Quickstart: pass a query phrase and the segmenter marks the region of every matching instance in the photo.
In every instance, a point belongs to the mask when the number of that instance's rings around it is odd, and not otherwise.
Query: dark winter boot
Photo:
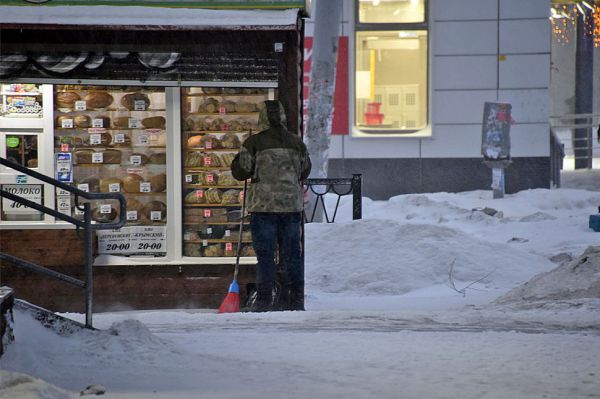
[[[268,287],[258,286],[257,289],[256,301],[252,305],[250,311],[253,312],[267,312],[272,311],[272,288]]]
[[[289,305],[287,310],[296,311],[305,311],[304,304],[304,283],[296,283],[289,286]]]

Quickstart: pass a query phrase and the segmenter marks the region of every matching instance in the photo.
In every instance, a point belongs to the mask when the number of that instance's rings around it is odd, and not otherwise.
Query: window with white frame
[[[428,39],[427,0],[356,0],[355,63],[355,124],[358,129],[365,132],[374,132],[407,133],[420,130],[427,125],[428,111],[427,87],[428,83]]]

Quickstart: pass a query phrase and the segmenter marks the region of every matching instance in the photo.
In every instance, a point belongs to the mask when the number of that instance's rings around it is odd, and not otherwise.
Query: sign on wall
[[[334,96],[333,118],[332,125],[332,134],[349,135],[348,112],[348,36],[340,36],[338,43],[338,55],[336,71],[336,78]],[[306,125],[308,114],[309,83],[312,55],[312,51],[313,37],[306,37],[304,44],[304,65],[303,88],[303,115],[304,127]]]
[[[42,185],[38,184],[2,184],[1,189],[10,193],[28,200],[37,204],[42,205],[43,191]],[[2,211],[7,214],[30,215],[39,215],[40,212],[4,197],[2,199]]]
[[[167,252],[166,243],[166,226],[130,226],[115,230],[103,231],[101,230],[96,232],[98,239],[98,254],[129,255],[142,253],[145,254],[157,254]]]
[[[511,105],[507,103],[501,103],[485,102],[482,129],[482,144],[481,151],[485,160],[503,160],[510,159],[510,127],[513,121],[511,115]]]

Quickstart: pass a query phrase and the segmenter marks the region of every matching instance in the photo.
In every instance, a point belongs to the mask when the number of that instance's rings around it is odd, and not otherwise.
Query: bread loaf
[[[144,181],[143,177],[137,174],[129,174],[123,179],[123,183],[124,191],[128,193],[139,193],[140,191],[140,183],[144,182]]]
[[[73,118],[74,120],[74,126],[77,128],[87,128],[91,127],[92,123],[91,118],[87,115],[77,115]]]
[[[143,205],[141,202],[134,198],[128,198],[127,201],[127,211],[130,212],[135,211],[136,213],[136,218],[134,219],[129,219],[131,220],[135,220],[139,219],[142,215]]]
[[[122,183],[120,179],[116,178],[103,178],[105,179],[100,179],[100,191],[105,193],[110,192],[120,192],[122,187]],[[114,185],[118,185],[118,190],[116,191],[111,191],[110,188]]]
[[[247,257],[255,257],[256,255],[256,254],[252,246],[253,245],[246,245],[242,247],[241,251],[240,256]]]
[[[221,244],[212,244],[214,245],[209,245],[205,247],[203,253],[205,257],[219,257],[223,256],[224,252]]]
[[[196,123],[194,119],[190,117],[189,117],[185,119],[183,123],[183,129],[186,131],[192,131],[195,129]]]
[[[108,149],[104,151],[103,158],[103,163],[106,164],[120,164],[121,162],[121,151],[114,149]]]
[[[244,113],[255,112],[257,109],[256,104],[244,101],[240,101],[235,104],[235,112]]]
[[[185,159],[185,167],[199,167],[203,165],[203,158],[204,154],[201,152],[190,152],[192,153],[188,153]]]
[[[135,165],[143,165],[147,164],[149,160],[148,156],[142,153],[132,153],[130,157],[129,158],[129,163]]]
[[[229,171],[224,171],[219,173],[218,177],[218,181],[220,186],[239,186],[240,182],[235,179]]]
[[[187,141],[187,147],[190,148],[196,148],[200,147],[201,143],[202,135],[197,135],[190,137]]]
[[[88,192],[93,193],[101,192],[100,191],[100,181],[97,177],[93,176],[92,176],[84,178],[78,181],[77,182],[78,189],[80,184],[87,184],[88,186]]]
[[[124,133],[119,132],[114,135],[112,145],[115,147],[129,147],[131,144],[131,139],[129,135]]]
[[[97,91],[95,92],[89,92],[84,98],[87,108],[92,109],[101,109],[109,107],[114,101],[113,97],[108,93],[104,91]]]
[[[190,204],[202,204],[206,203],[206,198],[205,191],[203,190],[195,190],[190,192],[185,196],[184,201],[185,203]]]
[[[222,194],[220,190],[218,189],[213,188],[206,190],[205,195],[208,203],[213,204],[218,204],[222,203]]]
[[[235,156],[235,154],[231,153],[225,153],[220,155],[220,163],[221,165],[226,167],[230,167],[233,160]]]
[[[144,101],[144,110],[148,109],[150,105],[150,101],[149,97],[145,94],[140,92],[133,93],[127,94],[122,97],[120,101],[121,105],[131,111],[135,110],[135,101]]]
[[[83,164],[92,163],[92,157],[94,153],[94,151],[90,149],[85,149],[81,150],[78,150],[74,152],[74,157],[75,163],[79,164]]]
[[[148,163],[153,164],[166,164],[166,153],[152,153],[154,154],[150,154],[149,158]]]
[[[58,128],[63,128],[63,121],[68,120],[72,120],[72,122],[71,123],[73,128],[75,127],[74,118],[73,116],[69,115],[59,115],[61,116],[57,116],[55,122],[55,126]]]
[[[240,202],[240,190],[230,189],[231,190],[227,190],[222,194],[222,198],[221,203],[226,204],[239,204]]]
[[[100,142],[98,143],[92,143],[91,139],[91,135],[90,138],[89,145],[93,146],[97,145],[98,146],[108,146],[112,141],[112,136],[108,133],[100,133]]]
[[[129,119],[131,119],[127,116],[121,116],[113,119],[113,125],[117,128],[125,129],[129,128]]]
[[[57,92],[55,99],[57,108],[62,109],[73,109],[75,102],[81,100],[81,98],[78,93],[72,92]]]
[[[162,192],[166,190],[167,186],[167,179],[166,174],[157,174],[159,175],[152,176],[150,179],[151,187],[151,191],[154,192]]]
[[[166,125],[166,121],[164,117],[160,116],[155,116],[151,117],[143,118],[141,122],[144,127],[144,128],[151,129],[164,129]]]
[[[228,132],[221,137],[220,142],[222,148],[231,149],[235,149],[240,148],[241,144],[241,142],[236,133]]]
[[[227,113],[237,112],[236,111],[236,104],[232,101],[228,100],[224,100],[219,103],[218,113],[223,111]]]
[[[92,125],[93,127],[110,128],[110,117],[106,116],[97,116],[93,118]],[[98,120],[101,121],[101,125],[99,127],[98,125],[94,126],[94,121],[97,125],[99,123]]]
[[[185,244],[184,245],[183,252],[184,256],[196,257],[200,257],[202,256],[201,251],[201,247],[199,244],[193,243],[187,243]]]
[[[223,89],[218,87],[203,87],[202,90],[203,93],[211,95],[219,94],[223,92]]]
[[[155,221],[157,222],[166,220],[167,214],[167,205],[160,201],[151,201],[146,204],[143,207],[142,213],[146,219]],[[160,219],[156,220],[157,219],[152,219],[152,212],[160,212]]]
[[[109,223],[115,221],[119,214],[118,210],[113,207],[110,208],[110,212],[106,213],[103,213],[102,210],[103,209],[99,204],[97,207],[93,209],[92,214],[92,219],[97,222],[100,223]]]
[[[200,103],[198,108],[198,112],[203,113],[214,113],[218,112],[219,108],[218,109],[219,102],[214,98],[210,97],[205,99],[202,103]]]

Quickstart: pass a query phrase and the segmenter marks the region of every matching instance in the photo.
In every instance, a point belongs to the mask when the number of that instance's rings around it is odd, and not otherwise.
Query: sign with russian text
[[[123,255],[166,253],[166,226],[128,226],[118,230],[98,231],[96,232],[98,239],[98,250],[99,254]]]

